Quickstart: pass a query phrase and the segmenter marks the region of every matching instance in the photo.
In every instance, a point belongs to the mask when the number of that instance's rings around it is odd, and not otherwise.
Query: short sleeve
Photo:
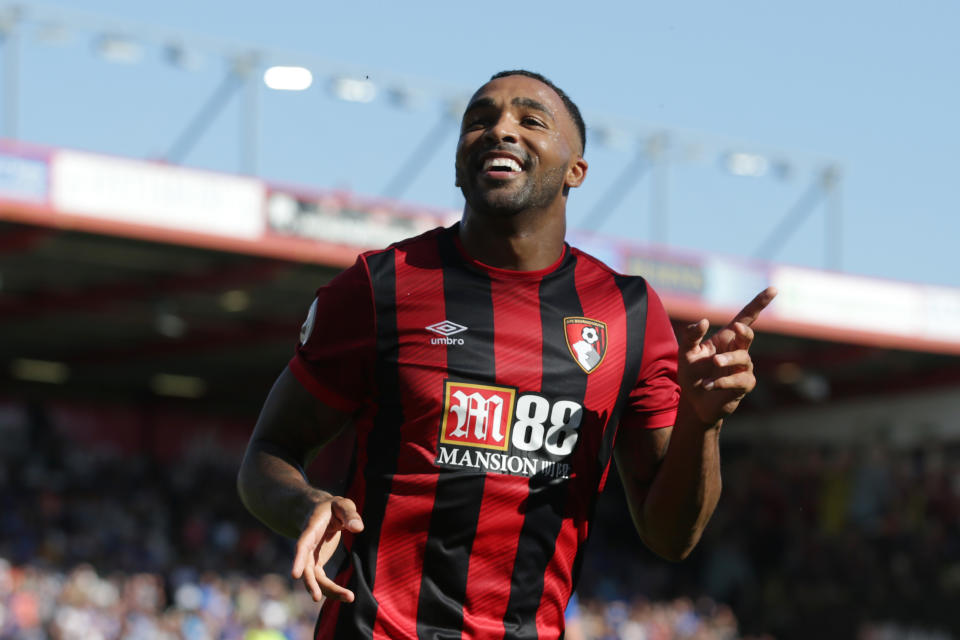
[[[677,379],[677,367],[678,345],[670,320],[657,294],[648,286],[646,325],[641,369],[635,386],[629,395],[628,404],[619,428],[645,428],[652,429],[672,426],[675,422],[679,398],[679,385]]]
[[[328,284],[318,289],[300,333],[300,340],[295,353],[289,364],[290,370],[302,385],[317,398],[332,407],[350,413],[361,406],[371,393],[375,343],[375,316],[369,277],[365,262],[361,256],[355,264],[341,273]]]

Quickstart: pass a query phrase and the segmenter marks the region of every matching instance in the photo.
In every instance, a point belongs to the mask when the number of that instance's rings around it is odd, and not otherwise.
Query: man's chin
[[[507,213],[514,213],[525,208],[525,199],[521,189],[517,189],[517,185],[508,184],[484,185],[473,183],[471,191],[462,190],[465,198],[472,208],[486,212]]]
[[[527,205],[523,198],[518,198],[516,193],[509,193],[498,190],[480,192],[469,200],[471,207],[478,212],[492,215],[507,216],[515,214],[525,209]]]

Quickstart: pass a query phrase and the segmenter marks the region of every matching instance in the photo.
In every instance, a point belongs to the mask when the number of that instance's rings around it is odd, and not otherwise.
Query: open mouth
[[[519,175],[523,170],[521,164],[515,158],[500,156],[488,157],[483,163],[482,171],[487,177],[498,179],[507,179]]]

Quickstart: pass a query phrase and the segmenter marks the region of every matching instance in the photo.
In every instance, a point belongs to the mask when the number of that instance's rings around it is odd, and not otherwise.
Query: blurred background
[[[957,5],[935,2],[698,3],[671,6],[616,2],[460,6],[437,2],[328,6],[280,0],[267,4],[93,1],[0,6],[0,638],[310,638],[318,607],[287,576],[293,547],[247,515],[234,492],[234,474],[260,405],[291,353],[314,291],[364,251],[457,219],[463,200],[453,185],[453,155],[460,112],[471,92],[498,70],[522,67],[545,73],[577,101],[587,120],[589,177],[569,202],[570,241],[620,270],[650,279],[678,327],[703,316],[719,324],[770,283],[782,292],[761,320],[754,352],[760,385],[723,429],[724,495],[698,549],[682,564],[667,564],[645,550],[634,533],[615,474],[601,502],[568,638],[689,638],[952,638],[960,632],[960,275],[954,246],[960,231],[955,152],[960,148]],[[348,434],[322,454],[309,473],[319,485],[336,486],[351,445]]]

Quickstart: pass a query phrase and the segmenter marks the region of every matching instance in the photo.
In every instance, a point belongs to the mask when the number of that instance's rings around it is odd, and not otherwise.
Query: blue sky
[[[441,117],[439,94],[468,93],[500,69],[523,67],[543,72],[577,100],[591,129],[586,156],[591,168],[585,186],[571,196],[569,210],[571,227],[595,228],[589,215],[633,156],[635,141],[660,130],[671,132],[676,147],[665,177],[666,231],[652,237],[651,176],[640,177],[596,231],[642,243],[661,238],[675,248],[752,257],[825,164],[835,163],[842,169],[842,269],[851,273],[960,287],[955,247],[960,234],[960,192],[955,174],[960,143],[960,87],[955,66],[960,58],[960,4],[945,1],[772,3],[759,1],[709,2],[472,3],[440,2],[374,3],[272,2],[88,0],[23,6],[74,12],[74,18],[160,32],[182,33],[188,43],[208,38],[284,53],[273,61],[291,64],[326,61],[379,81],[401,77],[428,91],[417,110],[399,110],[381,99],[365,105],[332,100],[321,77],[302,94],[259,90],[260,122],[257,173],[265,178],[320,188],[341,187],[378,196]],[[222,80],[225,64],[213,55],[198,72],[172,69],[149,47],[142,61],[132,65],[106,64],[91,53],[89,29],[60,45],[42,44],[26,29],[21,37],[18,132],[23,140],[137,157],[162,157]],[[417,161],[420,171],[403,189],[403,200],[459,209],[461,200],[453,185],[454,121]],[[239,172],[241,97],[234,95],[184,158],[186,165]],[[775,261],[824,268],[826,211],[821,205],[784,241]],[[720,168],[716,154],[723,149],[780,153],[795,169],[785,178],[732,176]],[[623,136],[620,149],[597,144],[598,122],[617,122]]]

